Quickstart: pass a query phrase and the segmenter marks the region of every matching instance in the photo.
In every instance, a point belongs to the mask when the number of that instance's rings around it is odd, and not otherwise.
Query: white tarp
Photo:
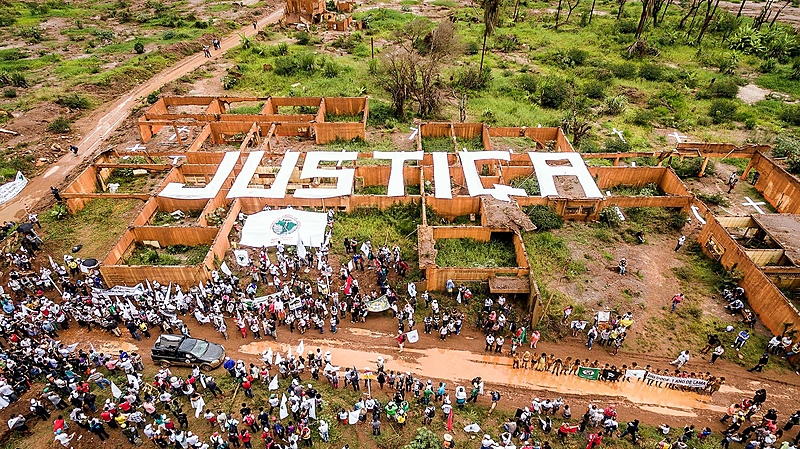
[[[320,247],[324,240],[325,230],[327,223],[327,213],[313,212],[291,209],[279,209],[281,210],[262,211],[248,217],[242,230],[241,245],[259,248],[276,246],[280,243],[287,245],[297,245],[299,236],[305,246]]]
[[[13,198],[21,192],[28,182],[28,179],[19,171],[18,171],[13,181],[0,185],[0,204],[7,202]]]

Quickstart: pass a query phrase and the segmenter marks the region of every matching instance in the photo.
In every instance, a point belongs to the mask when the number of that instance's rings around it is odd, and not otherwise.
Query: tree
[[[403,449],[438,449],[441,447],[441,443],[437,434],[427,428],[421,427],[417,429],[417,433],[413,440],[403,447]]]
[[[618,5],[618,13],[616,19],[618,22],[622,16],[624,11],[624,7],[627,2],[627,0],[616,0]]]
[[[417,104],[419,116],[430,116],[439,109],[442,99],[442,92],[439,79],[442,67],[447,59],[446,55],[455,53],[459,45],[452,22],[445,20],[432,29],[416,25],[407,27],[395,35],[395,48],[381,56],[374,76],[378,85],[388,92],[391,97],[395,117],[402,119],[405,115],[407,102],[413,101]]]
[[[484,11],[484,32],[481,56],[479,70],[482,71],[483,67],[487,38],[491,36],[494,33],[499,16],[499,12],[501,0],[482,0],[481,5]]]
[[[572,14],[575,9],[580,4],[580,0],[567,0],[568,8],[568,14],[565,23],[568,23]]]
[[[696,41],[696,45],[700,46],[705,33],[706,32],[716,13],[720,0],[706,0],[706,8],[705,17]]]

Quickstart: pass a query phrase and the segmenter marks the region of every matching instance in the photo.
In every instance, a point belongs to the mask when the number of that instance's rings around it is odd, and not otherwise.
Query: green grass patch
[[[435,246],[437,250],[436,265],[442,267],[461,267],[480,268],[513,267],[517,266],[513,243],[509,240],[495,240],[483,241],[467,238],[437,240]]]
[[[157,248],[137,243],[130,256],[124,260],[124,265],[136,266],[143,265],[166,266],[185,265],[192,266],[200,264],[205,258],[210,248],[210,245],[199,245],[195,246],[179,245],[168,246],[164,248]]]
[[[450,137],[422,137],[421,140],[422,144],[422,148],[424,152],[453,152],[454,148],[453,141]]]
[[[650,183],[644,186],[622,185],[616,186],[611,188],[612,196],[662,196],[666,194],[656,183]]]
[[[79,244],[84,245],[79,255],[84,258],[94,257],[101,260],[126,228],[134,216],[134,209],[143,203],[137,200],[125,200],[100,198],[89,201],[84,208],[75,214],[59,220],[48,212],[42,213],[39,217],[44,229],[43,239],[45,243],[45,248],[55,255],[69,253],[71,248]]]

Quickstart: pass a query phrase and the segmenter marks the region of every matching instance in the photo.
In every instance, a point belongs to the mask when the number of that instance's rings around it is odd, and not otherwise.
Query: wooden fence
[[[760,152],[756,152],[742,175],[742,180],[746,179],[750,171],[755,171],[760,175],[754,187],[778,212],[796,214],[800,213],[800,181],[771,159]]]
[[[800,313],[797,309],[753,261],[712,214],[707,214],[705,218],[707,222],[702,229],[698,239],[705,253],[710,257],[717,260],[727,269],[733,269],[740,270],[743,275],[740,285],[745,289],[749,305],[752,310],[773,334],[778,335],[789,329],[795,329],[800,330]]]

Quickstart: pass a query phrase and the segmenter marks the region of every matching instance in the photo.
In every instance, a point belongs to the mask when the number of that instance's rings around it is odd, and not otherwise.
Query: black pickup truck
[[[158,363],[163,367],[174,365],[188,366],[197,365],[204,371],[209,371],[221,365],[225,356],[225,348],[221,345],[181,335],[163,334],[157,339],[151,351],[151,356],[154,363]]]

